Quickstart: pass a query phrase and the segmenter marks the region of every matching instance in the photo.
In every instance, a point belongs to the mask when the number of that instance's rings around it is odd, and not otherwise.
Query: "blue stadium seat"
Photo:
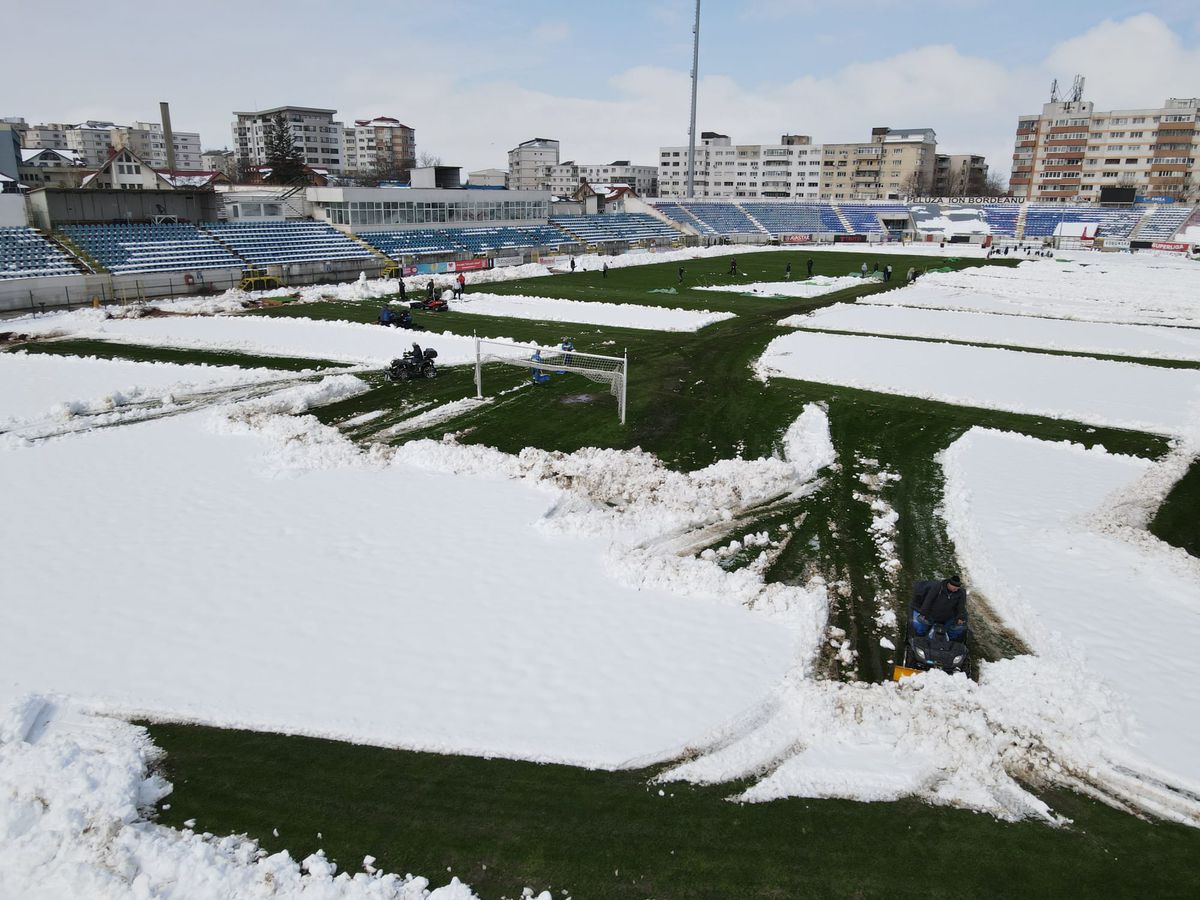
[[[0,227],[0,279],[61,276],[79,274],[78,270],[70,258],[60,248],[49,242],[34,229],[23,226]]]
[[[551,216],[550,223],[586,244],[612,242],[631,242],[674,240],[681,237],[681,231],[650,215],[643,213],[611,214],[567,216]]]
[[[205,231],[230,248],[242,258],[257,266],[294,263],[360,259],[369,259],[374,256],[367,248],[326,223],[306,220],[286,220],[208,224],[204,226]]]
[[[239,268],[244,266],[244,262],[195,226],[187,224],[123,224],[119,225],[65,225],[60,230],[74,243],[113,274],[182,271],[219,267]]]

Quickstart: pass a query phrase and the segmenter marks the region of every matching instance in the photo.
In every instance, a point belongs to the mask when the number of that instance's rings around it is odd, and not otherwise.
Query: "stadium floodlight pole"
[[[694,32],[691,101],[687,189],[686,193],[689,200],[694,198],[696,140],[696,122],[697,100],[699,35],[700,23],[700,0],[696,0]]]

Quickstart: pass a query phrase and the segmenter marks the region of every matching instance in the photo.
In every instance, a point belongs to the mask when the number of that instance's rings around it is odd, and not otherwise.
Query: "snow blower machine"
[[[904,640],[899,662],[893,667],[892,680],[898,681],[905,677],[936,669],[952,674],[958,672],[969,673],[970,653],[967,645],[968,617],[965,607],[966,591],[955,576],[944,581],[920,581],[915,584],[912,602],[906,622]],[[923,606],[930,611],[926,598],[932,595],[936,598],[937,594],[942,594],[942,602],[953,604],[953,613],[949,618],[941,615],[928,618],[920,612]],[[956,590],[950,592],[946,587],[952,584]]]

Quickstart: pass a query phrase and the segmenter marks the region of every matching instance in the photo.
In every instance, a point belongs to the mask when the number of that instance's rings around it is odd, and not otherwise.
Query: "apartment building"
[[[988,165],[984,156],[973,154],[937,154],[935,158],[935,169],[933,193],[940,197],[967,196],[980,196],[985,192],[988,175]]]
[[[136,122],[131,126],[116,126],[110,134],[110,145],[116,149],[126,148],[132,150],[143,162],[156,169],[165,170],[169,168],[163,124],[156,122]],[[200,134],[172,130],[172,141],[174,149],[174,170],[179,171],[199,171],[202,167]]]
[[[715,132],[702,132],[696,148],[695,198],[740,198],[817,199],[822,167],[822,146],[814,145],[808,135],[784,134],[777,144],[734,145],[728,135]],[[660,147],[658,195],[669,198],[681,198],[687,195],[689,148],[685,146]]]
[[[1136,195],[1194,200],[1200,199],[1200,181],[1194,164],[1200,156],[1200,135],[1197,131],[1197,120],[1200,116],[1200,98],[1170,98],[1159,108],[1095,111],[1092,102],[1078,99],[1045,103],[1040,114],[1020,115],[1016,131],[1010,189],[1013,196],[1038,201],[1098,201],[1104,187],[1134,188]]]
[[[232,125],[233,145],[239,164],[262,165],[266,163],[266,135],[268,126],[277,114],[282,114],[291,127],[294,145],[300,148],[303,161],[310,166],[318,166],[333,172],[341,172],[344,167],[343,145],[345,125],[334,118],[338,110],[292,106],[281,106],[263,110],[233,113],[236,119]]]
[[[560,163],[559,153],[560,147],[558,140],[542,138],[534,138],[521,143],[508,152],[509,170],[509,190],[551,190],[551,170]]]
[[[408,173],[416,164],[415,130],[403,124],[396,118],[381,116],[370,119],[355,120],[354,125],[344,128],[344,168],[346,172],[366,173],[374,171],[387,171],[396,173],[397,177],[406,178]]]
[[[823,200],[862,200],[867,201],[896,199],[906,196],[931,193],[934,186],[936,166],[936,134],[932,128],[895,129],[885,126],[872,128],[870,143],[824,144],[819,197]]]
[[[222,149],[201,152],[201,171],[217,171],[232,179],[237,175],[237,160],[234,151]]]
[[[73,151],[87,167],[98,168],[107,162],[113,151],[125,148],[132,150],[139,158],[152,167],[166,169],[168,164],[162,123],[155,122],[136,122],[131,125],[122,125],[106,120],[91,120],[75,124],[52,123],[48,124],[24,125],[23,121],[19,127],[23,148],[33,150],[48,149]],[[176,170],[199,170],[202,164],[199,133],[174,131],[175,165]]]
[[[573,194],[583,180],[592,183],[621,183],[629,185],[641,197],[654,197],[658,195],[658,167],[633,165],[629,160],[618,160],[607,164],[579,164],[572,161],[563,162],[551,167],[549,189],[557,196]]]

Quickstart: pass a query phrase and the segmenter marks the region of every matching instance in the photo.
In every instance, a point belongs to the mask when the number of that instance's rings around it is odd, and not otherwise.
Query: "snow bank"
[[[760,377],[777,376],[936,400],[948,403],[1077,420],[1084,423],[1171,435],[1200,432],[1200,370],[1172,369],[1119,362],[998,349],[801,331],[773,339],[756,366]]]
[[[272,370],[116,360],[18,352],[0,353],[0,428],[31,417],[52,415],[65,417],[76,414],[109,410],[127,404],[155,399],[174,392],[199,390],[249,383],[279,377],[280,373]]]
[[[911,286],[872,297],[871,303],[1102,322],[1200,327],[1200,307],[1195,300],[1200,270],[1191,260],[1144,254],[1067,253],[1063,255],[1067,262],[1027,261],[1016,267],[976,267],[948,273],[930,272]]]
[[[1200,329],[1191,329],[1050,319],[1028,316],[964,312],[925,308],[843,303],[784,319],[780,324],[792,327],[886,335],[902,335],[934,340],[949,340],[1122,356],[1200,361]]]
[[[548,321],[591,324],[674,332],[694,332],[717,322],[732,318],[734,313],[649,306],[620,303],[591,302],[520,295],[500,295],[474,292],[465,295],[463,301],[452,301],[451,308],[456,312]]]
[[[330,427],[291,413],[362,389],[352,376],[336,376],[221,411],[170,418],[2,452],[0,496],[29,514],[3,535],[11,556],[0,575],[5,597],[38,597],[38,603],[12,605],[0,638],[8,676],[0,694],[50,690],[77,696],[93,709],[425,749],[616,767],[628,761],[669,757],[761,699],[792,664],[798,637],[785,616],[760,616],[725,597],[680,596],[666,585],[634,591],[611,561],[606,539],[572,537],[610,514],[582,495],[496,479],[452,477],[393,462],[386,447],[362,453]],[[598,453],[558,463],[556,480],[607,496],[661,481],[662,520],[691,521],[699,504],[680,493],[685,485],[636,455],[626,460]],[[715,517],[763,493],[788,492],[799,483],[796,463],[768,459],[750,483],[751,463],[731,461],[697,480]],[[419,510],[428,538],[417,550],[396,539],[398,523]],[[95,478],[95,472],[126,472],[135,459],[137,478]],[[45,653],[46,634],[54,634],[55,653]],[[651,507],[639,496],[638,514]]]
[[[23,734],[0,734],[0,895],[7,897],[78,897],[92,899],[141,897],[219,900],[301,896],[321,900],[466,900],[475,895],[456,879],[432,892],[425,877],[342,872],[319,851],[298,863],[284,851],[270,855],[253,841],[241,836],[222,837],[154,825],[146,815],[172,788],[150,769],[160,756],[143,729],[113,719],[81,715],[65,703],[31,695],[14,705],[13,710],[37,709],[33,724]]]
[[[1079,658],[1091,674],[1126,699],[1138,722],[1134,749],[1173,782],[1200,793],[1200,670],[1195,654],[1179,651],[1200,642],[1200,562],[1143,532],[1130,533],[1108,527],[1092,516],[1123,489],[1144,479],[1156,463],[1065,443],[1048,443],[1025,436],[974,428],[944,452],[948,530],[971,580],[1008,624],[1042,655]]]
[[[352,322],[257,316],[183,316],[110,319],[75,312],[53,317],[44,317],[22,324],[22,331],[45,335],[67,335],[135,344],[280,356],[324,359],[377,366],[385,365],[408,349],[414,340],[438,350],[438,363],[450,365],[474,360],[474,343],[471,337],[410,331]]]
[[[794,298],[808,298],[820,296],[863,284],[863,279],[856,275],[831,277],[827,276],[815,276],[803,280],[772,282],[758,282],[741,285],[719,285],[697,286],[695,290],[700,290]]]

